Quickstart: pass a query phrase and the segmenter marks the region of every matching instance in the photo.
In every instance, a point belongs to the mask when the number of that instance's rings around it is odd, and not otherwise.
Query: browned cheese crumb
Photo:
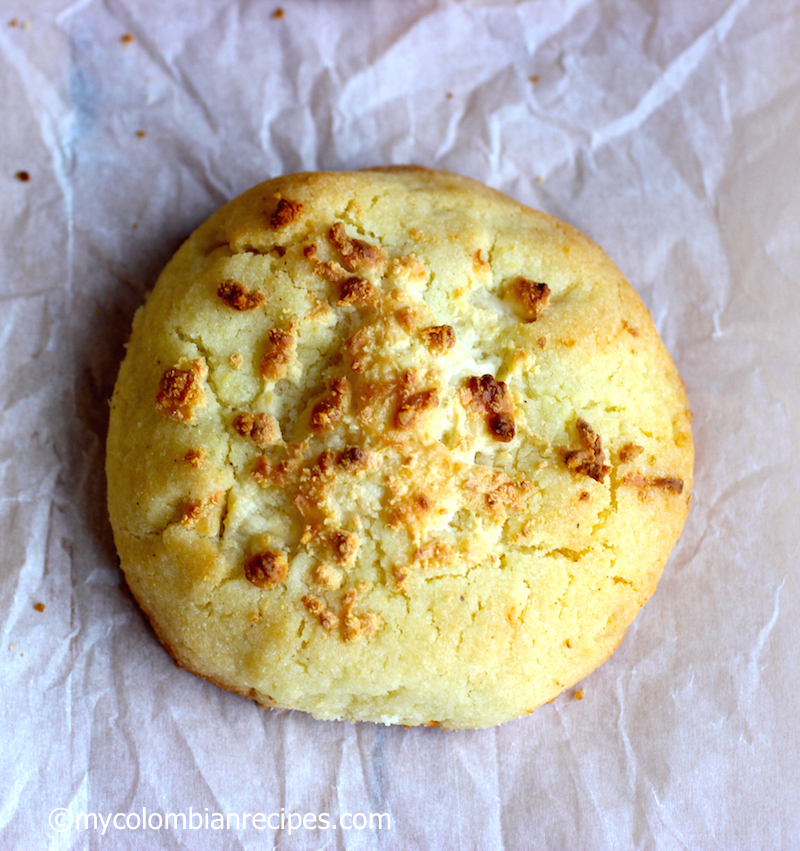
[[[232,353],[229,358],[229,363],[232,369],[236,370],[240,369],[243,364],[243,356],[238,353]]]
[[[430,567],[451,563],[455,557],[455,553],[451,545],[445,542],[433,540],[428,542],[414,552],[413,560],[417,563],[423,563],[425,566]]]
[[[369,612],[362,615],[360,619],[363,632],[366,635],[371,635],[378,631],[380,624],[380,618],[377,614]]]
[[[346,447],[339,455],[337,464],[345,470],[356,470],[363,469],[369,464],[369,454],[364,450],[355,446]]]
[[[304,206],[302,203],[283,198],[278,201],[276,208],[271,217],[270,223],[273,230],[277,230],[288,226],[302,217],[304,210]]]
[[[346,270],[342,265],[335,261],[330,261],[324,262],[314,261],[314,270],[316,274],[331,283],[340,284],[352,277],[351,273]]]
[[[601,438],[584,418],[579,418],[576,423],[576,429],[581,448],[576,450],[564,450],[563,455],[567,467],[571,470],[588,476],[596,481],[601,482],[610,469],[605,463],[605,455],[602,448]]]
[[[478,249],[473,256],[473,267],[481,271],[490,271],[490,265],[487,261],[483,259],[482,254],[482,250]]]
[[[258,446],[265,446],[274,442],[278,435],[278,428],[274,418],[270,415],[263,413],[253,414],[249,412],[244,412],[236,416],[233,422],[233,429],[243,437],[250,439]]]
[[[378,298],[378,292],[371,282],[356,276],[353,276],[341,283],[338,305],[341,306],[369,307],[374,305]]]
[[[405,430],[413,428],[421,421],[427,411],[437,407],[440,402],[439,395],[436,389],[429,389],[409,396],[403,399],[397,412],[395,420],[397,428]]]
[[[683,490],[684,486],[683,480],[677,477],[667,476],[669,477],[655,477],[650,480],[652,486],[666,490],[676,494],[681,494]]]
[[[194,528],[198,522],[205,514],[205,509],[202,502],[193,502],[184,506],[181,513],[179,524],[187,528]]]
[[[403,330],[410,334],[416,327],[419,320],[419,313],[411,307],[404,306],[395,311],[394,318]]]
[[[255,309],[264,304],[266,300],[264,294],[258,291],[250,291],[244,285],[237,281],[232,279],[227,279],[220,284],[217,291],[218,296],[231,308],[238,311],[247,311]]]
[[[302,602],[309,614],[318,618],[321,626],[327,631],[332,631],[338,626],[339,620],[338,616],[332,611],[326,608],[325,603],[318,598],[311,595],[307,595],[302,598]]]
[[[489,428],[494,437],[501,442],[510,442],[515,437],[515,426],[513,418],[508,414],[496,414],[489,417]]]
[[[352,238],[347,235],[343,224],[340,222],[333,225],[329,231],[329,239],[340,252],[346,263],[351,269],[356,270],[363,268],[377,267],[385,265],[387,261],[387,254],[382,247],[372,245],[362,240]]]
[[[483,467],[479,467],[473,470],[473,477],[465,483],[466,489],[482,501],[483,506],[497,522],[502,520],[509,511],[514,512],[522,510],[525,498],[532,490],[533,486],[531,482],[522,478],[512,479],[503,470]]]
[[[260,487],[266,487],[273,482],[274,472],[269,460],[266,456],[261,455],[256,458],[252,472],[252,477]]]
[[[456,338],[454,330],[450,325],[429,326],[420,332],[423,344],[434,354],[442,353],[454,347],[456,343]]]
[[[267,380],[278,380],[284,376],[292,360],[296,345],[296,339],[293,331],[274,328],[269,333],[269,340],[267,348],[260,361],[260,375]]]
[[[160,381],[159,391],[156,398],[156,410],[161,413],[181,423],[189,422],[193,419],[195,410],[206,403],[206,396],[201,383],[207,372],[205,364],[200,360],[193,360],[186,369],[179,366],[170,367],[164,372]]]
[[[306,595],[302,598],[302,602],[307,611],[312,615],[317,616],[321,614],[325,607],[323,602],[320,598],[310,595]]]
[[[33,608],[38,612],[44,612],[46,607],[45,604],[41,603],[36,603]]]
[[[390,528],[396,530],[405,526],[411,528],[420,526],[431,516],[435,509],[434,503],[424,494],[417,491],[394,501],[390,516]]]
[[[619,453],[620,462],[627,463],[635,459],[644,452],[644,448],[634,443],[627,443],[622,448]]]
[[[397,565],[392,570],[392,575],[399,592],[407,596],[409,592],[408,582],[411,575],[410,567]]]
[[[211,495],[206,503],[199,501],[188,503],[183,506],[179,521],[180,525],[191,529],[197,527],[200,522],[212,511],[214,506],[218,506],[222,502],[224,495],[221,491]]]
[[[206,455],[206,450],[202,447],[195,449],[190,449],[184,456],[184,460],[193,467],[199,468],[203,465]]]
[[[622,480],[623,484],[644,490],[650,488],[659,488],[675,494],[681,494],[684,488],[684,484],[683,480],[677,477],[668,476],[664,477],[644,477],[639,473],[635,472],[626,475]]]
[[[340,422],[349,406],[351,392],[349,383],[345,378],[333,378],[329,383],[329,389],[325,396],[313,406],[311,414],[311,430],[318,433],[327,431],[333,428]]]
[[[336,629],[339,623],[339,618],[333,611],[326,609],[319,616],[320,625],[327,631],[332,631]]]
[[[249,582],[259,588],[268,589],[274,588],[285,580],[288,570],[288,562],[285,554],[280,551],[270,550],[252,555],[245,563],[244,567],[245,575]]]
[[[343,595],[342,600],[342,613],[343,635],[344,641],[348,643],[352,643],[360,638],[362,633],[362,626],[361,621],[355,613],[355,608],[357,595],[354,590]]]
[[[336,466],[335,453],[331,450],[323,450],[317,458],[316,462],[311,469],[311,474],[313,478],[317,472],[321,477],[326,477],[334,472]]]
[[[337,532],[332,535],[331,543],[337,561],[344,565],[351,565],[355,560],[356,555],[360,546],[360,541],[357,535],[351,533],[341,532]]]
[[[473,376],[466,380],[465,387],[467,394],[466,400],[467,406],[474,410],[483,411],[486,415],[488,428],[493,437],[502,442],[509,442],[515,437],[515,425],[511,410],[511,402],[505,382],[498,382],[493,376],[486,374],[480,377]]]
[[[525,322],[532,322],[539,318],[548,305],[551,291],[547,284],[531,281],[520,276],[510,285],[508,294],[518,316]]]
[[[363,371],[368,361],[369,356],[374,346],[374,329],[371,329],[366,326],[362,326],[353,335],[350,339],[346,341],[344,348],[351,358],[351,363],[350,368],[355,372],[359,372]]]
[[[327,590],[336,590],[342,585],[342,574],[329,564],[324,562],[317,565],[313,573],[313,577],[314,581]]]

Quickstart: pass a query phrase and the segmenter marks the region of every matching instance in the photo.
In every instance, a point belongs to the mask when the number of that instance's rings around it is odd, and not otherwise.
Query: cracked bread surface
[[[654,589],[687,515],[692,482],[693,452],[689,409],[681,380],[638,296],[601,250],[573,228],[466,178],[411,166],[351,172],[295,174],[258,185],[218,211],[181,246],[138,313],[112,401],[107,457],[110,514],[125,579],[159,637],[182,667],[267,706],[304,710],[319,718],[464,728],[485,727],[531,712],[607,660]]]

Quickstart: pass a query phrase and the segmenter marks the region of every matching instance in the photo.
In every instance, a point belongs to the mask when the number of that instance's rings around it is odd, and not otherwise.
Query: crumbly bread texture
[[[463,177],[413,167],[300,174],[258,185],[217,212],[179,249],[138,314],[112,402],[107,461],[110,515],[126,580],[165,646],[182,667],[267,706],[304,710],[317,717],[458,728],[485,727],[528,713],[578,681],[609,657],[655,586],[687,515],[694,463],[690,416],[682,383],[641,301],[602,250],[571,227]]]

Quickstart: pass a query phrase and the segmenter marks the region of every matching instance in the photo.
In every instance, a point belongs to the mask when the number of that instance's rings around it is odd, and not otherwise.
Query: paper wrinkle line
[[[749,0],[735,0],[725,13],[673,61],[644,95],[633,110],[592,133],[589,153],[593,153],[599,148],[616,138],[635,130],[678,92],[714,46],[723,42],[738,16],[745,7],[749,5]]]
[[[389,808],[386,793],[386,727],[382,725],[376,725],[376,729],[369,732],[375,734],[370,736],[369,748],[364,740],[365,736],[361,735],[357,736],[357,743],[362,772],[371,810],[375,812],[383,812]]]
[[[604,837],[612,840],[606,829],[605,810],[597,800],[596,786],[587,779],[581,770],[585,757],[581,758],[576,751],[570,730],[564,720],[564,710],[558,705],[557,710],[557,718],[565,733],[566,743],[569,749],[571,761],[567,767],[574,789],[576,798],[580,798],[584,794],[588,794],[598,825],[602,828]],[[572,690],[564,693],[565,697],[569,695],[568,699],[574,700]],[[586,816],[582,809],[580,815],[585,824]],[[622,714],[622,706],[620,702],[620,719]],[[579,832],[583,831],[584,827],[580,827]]]
[[[57,13],[54,19],[56,23],[63,26],[66,20],[70,17],[84,10],[87,6],[91,6],[96,0],[74,0],[76,1],[68,5],[63,9]]]
[[[503,817],[504,809],[502,801],[502,786],[500,774],[500,747],[498,743],[499,728],[496,726],[491,728],[491,736],[492,746],[495,754],[493,762],[493,775],[494,783],[492,812],[484,820],[485,828],[490,829],[489,819],[494,823],[492,832],[499,840],[498,851],[505,851],[508,847],[505,834],[505,821]]]
[[[759,660],[764,654],[770,636],[778,620],[779,612],[780,594],[787,580],[785,575],[775,591],[772,615],[765,625],[760,629],[755,645],[749,654],[748,665],[751,681],[749,690],[752,697],[757,687],[760,669]]]
[[[32,604],[36,590],[42,587],[46,571],[46,560],[47,546],[53,521],[54,500],[43,502],[37,497],[30,498],[18,497],[7,501],[18,503],[25,503],[37,506],[27,525],[30,532],[26,540],[24,559],[18,570],[12,572],[16,582],[11,593],[11,601],[2,624],[2,632],[5,642],[10,640],[15,629],[27,634],[25,629],[19,627],[19,623]],[[42,488],[45,493],[51,492],[61,471],[60,467],[46,476]]]
[[[201,783],[213,801],[213,810],[221,812],[225,811],[221,802],[205,772],[202,763],[208,752],[199,751],[190,741],[186,733],[185,718],[177,717],[172,705],[165,707],[170,710],[169,715],[174,725],[174,733],[183,744],[195,769],[196,786],[193,790],[193,798],[199,803],[202,797],[202,793],[199,787]],[[139,754],[134,744],[132,749],[137,758],[135,766],[135,783],[132,794],[132,799],[127,805],[129,809],[133,807],[140,785],[139,781],[141,765],[138,759]],[[126,706],[125,710],[126,716],[130,707]],[[117,730],[122,728],[118,725],[114,725]],[[175,762],[179,759],[176,755]]]

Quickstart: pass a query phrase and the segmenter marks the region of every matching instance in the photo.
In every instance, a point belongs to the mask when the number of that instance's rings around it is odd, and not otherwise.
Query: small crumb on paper
[[[134,39],[133,35],[129,33],[125,33],[127,34],[122,35],[120,40],[126,46],[132,43]]]
[[[284,8],[276,8],[272,14],[272,18],[278,20],[283,18],[285,14]]]
[[[22,182],[26,182],[30,180],[30,174],[26,171],[22,170],[17,172],[16,172],[15,176],[18,180]]]
[[[44,612],[46,607],[44,603],[39,602],[35,604],[33,608],[38,612]]]
[[[140,129],[136,131],[136,136],[141,139],[146,137],[146,133],[145,131]]]
[[[582,700],[584,697],[584,691],[583,689],[579,689],[574,692],[574,698],[577,700]]]

